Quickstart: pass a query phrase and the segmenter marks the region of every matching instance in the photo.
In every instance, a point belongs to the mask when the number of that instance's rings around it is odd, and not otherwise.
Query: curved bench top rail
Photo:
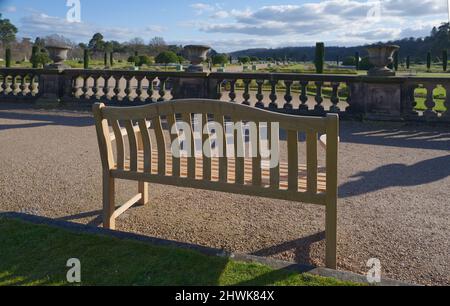
[[[279,122],[281,127],[290,130],[313,130],[322,133],[326,133],[326,118],[322,117],[315,117],[297,116],[272,112],[244,105],[215,100],[199,99],[187,99],[185,100],[176,100],[135,107],[108,107],[102,108],[102,118],[110,120],[137,120],[148,119],[175,114],[191,113],[212,114],[228,116],[242,120],[260,122]]]

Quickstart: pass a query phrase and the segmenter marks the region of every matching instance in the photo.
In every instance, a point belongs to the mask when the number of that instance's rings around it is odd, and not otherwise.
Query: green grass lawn
[[[195,285],[248,285],[252,286],[269,285],[282,286],[286,285],[303,286],[347,286],[356,284],[305,274],[300,274],[283,270],[274,270],[264,265],[239,262],[219,257],[210,257],[194,251],[165,247],[158,247],[134,241],[127,241],[109,237],[75,233],[52,227],[27,223],[22,221],[0,218],[0,286],[11,285],[29,286],[34,285],[48,285],[52,286],[67,285],[66,274],[69,269],[66,265],[68,259],[75,258],[80,259],[82,285],[180,285],[184,286]]]

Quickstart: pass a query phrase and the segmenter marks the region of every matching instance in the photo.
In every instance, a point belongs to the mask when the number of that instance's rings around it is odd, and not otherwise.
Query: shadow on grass
[[[69,268],[65,266],[70,258],[78,258],[81,263],[82,285],[150,285],[169,286],[180,285],[184,286],[225,285],[339,285],[338,281],[325,279],[292,271],[289,267],[277,270],[260,264],[232,261],[219,250],[132,234],[110,231],[62,221],[15,213],[0,213],[0,285],[69,285],[66,280],[66,274]]]

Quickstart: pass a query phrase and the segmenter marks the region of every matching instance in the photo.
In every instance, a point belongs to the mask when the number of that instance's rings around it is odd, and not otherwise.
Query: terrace
[[[29,69],[1,68],[0,140],[1,145],[0,210],[21,212],[96,226],[101,225],[101,166],[93,121],[89,108],[95,102],[101,101],[111,105],[130,106],[188,97],[221,99],[225,103],[241,103],[283,113],[320,116],[328,112],[339,113],[342,118],[339,170],[338,263],[340,269],[365,274],[367,258],[378,258],[382,261],[384,275],[393,279],[421,284],[449,284],[448,256],[450,231],[448,202],[450,181],[450,128],[450,94],[450,78],[384,77],[279,73],[173,72],[65,69]],[[149,206],[135,207],[121,217],[118,229],[161,238],[320,266],[324,265],[323,211],[314,207],[285,202],[211,192],[199,193],[188,189],[151,185]],[[119,183],[118,202],[125,202],[132,194],[133,186]],[[50,106],[57,110],[44,110],[41,106]],[[374,121],[363,121],[355,119],[374,119]]]

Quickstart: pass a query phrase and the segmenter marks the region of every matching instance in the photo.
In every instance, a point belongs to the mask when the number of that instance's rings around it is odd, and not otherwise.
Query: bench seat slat
[[[253,158],[243,158],[244,165],[242,169],[243,179],[242,185],[251,185],[253,178]],[[279,164],[278,190],[283,190],[288,188],[289,171],[288,164],[283,162]],[[261,163],[261,186],[274,188],[270,180],[271,175],[270,160],[263,160]],[[307,180],[308,174],[306,165],[298,165],[297,175],[298,192],[307,192]],[[326,191],[326,169],[322,167],[317,167],[317,184],[318,188],[317,192],[321,193]],[[228,158],[228,178],[227,183],[236,184],[236,158]],[[218,182],[220,165],[218,158],[211,158],[211,164],[210,171],[211,177],[210,181]],[[204,179],[203,172],[203,158],[197,154],[196,161],[196,174],[195,179],[200,180]],[[180,163],[180,177],[184,178],[188,177],[188,159],[184,157],[179,159]],[[165,167],[167,176],[172,176],[173,164],[171,158],[171,154],[168,152],[166,158],[167,162]],[[159,171],[156,171],[158,163],[158,153],[153,151],[152,158],[152,170],[150,174],[157,175]],[[138,171],[142,171],[144,163],[144,152],[138,151]],[[129,160],[126,160],[124,170],[130,172],[129,164]]]

